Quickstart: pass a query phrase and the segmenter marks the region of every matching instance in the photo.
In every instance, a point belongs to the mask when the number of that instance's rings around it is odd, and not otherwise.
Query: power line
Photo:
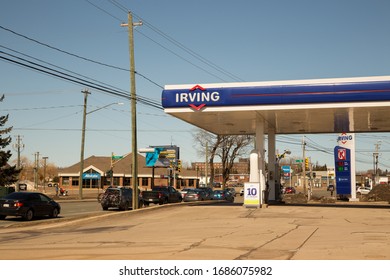
[[[163,38],[194,58],[211,68],[235,81],[244,81],[244,80],[235,75],[212,62],[196,52],[186,46],[173,38],[138,15],[132,11],[132,14],[137,18],[143,22],[143,25],[149,28]],[[141,32],[137,30],[136,31],[140,34],[144,36],[164,49],[190,64],[215,77],[225,82],[225,79],[222,78],[199,66],[172,51],[168,48],[159,43],[155,40]],[[107,0],[111,3],[118,8],[123,12],[127,12],[131,10],[127,8],[116,0]],[[117,18],[103,9],[99,7],[99,10],[101,10],[113,17]]]
[[[138,33],[143,36],[147,38],[162,48],[174,55],[188,63],[214,77],[222,81],[227,82],[224,79],[214,74],[199,66],[189,60],[178,54],[172,50],[166,47],[150,37],[138,30],[134,30]]]
[[[43,107],[25,108],[3,109],[1,110],[4,111],[20,111],[37,110],[42,110],[59,109],[66,108],[79,107],[83,105],[68,105],[66,106],[57,106]]]
[[[129,99],[131,98],[128,92],[118,90],[93,82],[59,71],[25,59],[0,51],[1,54],[7,55],[13,58],[13,59],[4,56],[0,56],[0,58],[11,63],[16,64],[23,67],[49,75],[74,83],[87,87],[93,88],[93,89],[113,95],[124,98]],[[143,104],[162,110],[161,105],[156,101],[137,95],[137,101]]]
[[[128,69],[116,66],[94,60],[69,52],[42,42],[27,36],[19,33],[8,28],[4,27],[0,25],[0,28],[13,34],[18,36],[36,43],[43,46],[54,50],[85,61],[114,69],[129,72],[131,71]],[[156,82],[152,81],[152,79],[148,78],[144,75],[136,71],[135,74],[136,74],[157,86],[163,89],[163,86],[160,85]]]

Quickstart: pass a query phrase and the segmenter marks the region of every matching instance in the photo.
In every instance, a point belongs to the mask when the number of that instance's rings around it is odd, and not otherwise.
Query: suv
[[[108,210],[108,208],[117,208],[120,210],[126,210],[130,208],[132,208],[132,190],[131,188],[119,187],[111,187],[107,188],[100,202],[103,210]],[[140,197],[139,199],[139,206],[142,207],[143,203],[142,199]]]

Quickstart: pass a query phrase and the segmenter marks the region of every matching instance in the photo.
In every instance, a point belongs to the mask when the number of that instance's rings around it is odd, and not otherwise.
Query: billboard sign
[[[153,146],[149,147],[153,149],[146,153],[146,166],[149,167],[168,167],[172,166],[172,163],[176,163],[179,158],[180,158],[179,151],[179,147],[170,145],[168,146]]]

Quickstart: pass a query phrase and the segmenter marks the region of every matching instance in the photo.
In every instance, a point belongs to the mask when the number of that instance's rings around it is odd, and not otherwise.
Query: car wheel
[[[34,215],[34,213],[32,209],[28,209],[30,210],[27,210],[26,214],[24,215],[24,219],[28,221],[31,221],[33,219]]]
[[[4,215],[0,215],[0,220],[4,220],[6,216]]]
[[[59,213],[58,209],[56,208],[54,208],[51,213],[50,216],[52,218],[57,218]]]
[[[108,210],[108,207],[104,206],[102,206],[102,208],[104,211]]]
[[[144,204],[143,202],[144,206],[149,206],[149,202],[144,202]]]

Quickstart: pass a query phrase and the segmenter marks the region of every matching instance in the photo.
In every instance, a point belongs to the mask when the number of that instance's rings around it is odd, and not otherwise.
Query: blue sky
[[[191,1],[169,0],[164,1],[138,0],[75,0],[61,1],[39,0],[2,1],[0,12],[0,54],[8,59],[12,55],[61,71],[72,71],[72,75],[83,76],[124,92],[129,92],[129,55],[127,29],[119,25],[127,20],[127,10],[132,10],[135,22],[142,18],[144,25],[135,29],[135,60],[137,75],[136,86],[138,95],[160,103],[162,87],[167,84],[194,84],[245,81],[265,81],[390,75],[389,33],[390,23],[390,2],[386,0],[331,0],[325,1],[295,0]],[[12,136],[21,135],[25,147],[21,154],[33,160],[36,152],[49,157],[48,161],[62,167],[77,163],[80,158],[83,94],[84,86],[41,73],[0,59],[0,92],[7,96],[0,105],[1,111],[10,115],[8,125],[13,126]],[[123,106],[113,105],[88,115],[87,124],[85,157],[93,155],[127,154],[131,148],[131,134],[130,105],[127,99],[90,89],[91,93],[88,98],[88,112],[115,102],[125,102]],[[138,147],[173,144],[180,147],[183,162],[203,160],[197,156],[192,137],[194,127],[167,115],[159,109],[138,104]],[[390,134],[357,134],[357,171],[372,168],[372,154],[380,140],[380,169],[390,169]],[[312,144],[306,153],[316,163],[332,165],[333,159],[331,154],[338,135],[307,135],[307,141]],[[278,136],[278,150],[290,149],[294,157],[301,156],[302,135]],[[84,60],[86,59],[106,64],[110,67]]]

